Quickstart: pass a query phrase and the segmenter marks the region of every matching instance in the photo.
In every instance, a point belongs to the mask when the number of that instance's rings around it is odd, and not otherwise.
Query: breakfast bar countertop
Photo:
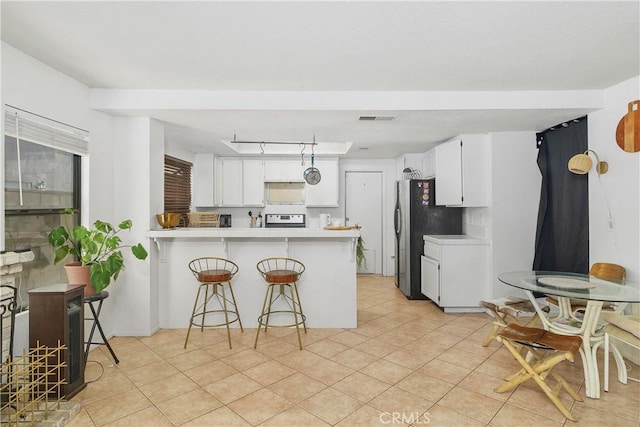
[[[340,230],[329,230],[321,228],[238,228],[234,227],[226,228],[202,227],[183,227],[185,228],[163,229],[153,229],[146,232],[146,237],[157,239],[186,238],[306,238],[328,238],[332,239],[336,238],[340,239],[345,238],[356,238],[360,236],[360,231],[356,229]]]

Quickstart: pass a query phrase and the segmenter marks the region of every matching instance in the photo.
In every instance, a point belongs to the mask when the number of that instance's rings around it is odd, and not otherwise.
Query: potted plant
[[[365,251],[364,242],[361,236],[359,236],[357,240],[356,251],[356,259],[357,265],[360,269],[364,264],[366,268],[366,264]]]
[[[358,269],[363,267],[363,263],[366,268],[366,262],[365,251],[366,249],[364,245],[364,241],[361,236],[358,236],[356,247],[356,261]],[[362,228],[359,224],[357,224],[351,228],[359,230]]]
[[[124,268],[124,260],[122,249],[130,248],[132,253],[137,259],[144,260],[149,255],[141,243],[133,245],[123,245],[119,233],[132,227],[132,220],[125,220],[119,223],[117,227],[107,222],[96,220],[90,229],[83,226],[71,226],[71,219],[75,214],[74,209],[65,209],[63,213],[66,224],[54,228],[48,235],[48,241],[55,251],[54,264],[58,263],[70,254],[76,257],[78,261],[72,264],[78,265],[89,271],[90,282],[76,282],[86,284],[85,293],[91,293],[91,287],[97,293],[102,292],[111,282],[116,280],[119,274]]]

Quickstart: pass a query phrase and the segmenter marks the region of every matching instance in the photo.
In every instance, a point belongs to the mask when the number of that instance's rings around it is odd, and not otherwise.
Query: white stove
[[[305,215],[303,214],[265,214],[265,228],[305,228],[306,224]]]

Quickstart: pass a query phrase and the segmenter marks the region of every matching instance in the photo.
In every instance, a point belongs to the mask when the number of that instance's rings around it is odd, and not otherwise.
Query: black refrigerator
[[[435,179],[414,179],[408,180],[396,181],[395,209],[394,214],[394,226],[396,238],[396,284],[408,299],[427,299],[421,292],[421,256],[423,252],[424,244],[423,235],[462,235],[462,208],[436,206],[436,184]]]

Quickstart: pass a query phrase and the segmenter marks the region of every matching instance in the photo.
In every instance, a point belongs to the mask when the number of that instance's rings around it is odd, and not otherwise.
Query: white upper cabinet
[[[315,185],[305,184],[305,205],[308,207],[338,207],[338,199],[339,193],[338,189],[339,175],[339,165],[337,159],[323,159],[314,161],[314,166],[320,171],[321,179],[319,183]]]
[[[216,166],[215,171],[216,179],[215,206],[228,207],[257,206],[264,206],[264,165],[262,160],[246,159],[248,160],[236,159],[228,159],[216,159]]]
[[[260,207],[265,206],[265,182],[304,182],[303,172],[312,166],[308,161],[303,168],[299,160],[272,160],[254,159],[220,158],[207,154],[197,154],[194,161],[193,188],[193,203],[195,207]],[[305,190],[305,207],[338,207],[339,191],[339,166],[338,159],[321,159],[315,161],[314,166],[321,172],[321,181],[316,185],[304,184]]]
[[[265,192],[264,185],[264,162],[261,160],[242,160],[243,172],[242,177],[243,189],[242,193],[244,206],[264,206],[264,196]]]
[[[216,177],[215,182],[215,206],[243,206],[243,161],[238,159],[216,159],[216,164],[215,173]]]
[[[489,169],[490,149],[489,135],[484,134],[464,135],[439,145],[435,147],[436,205],[471,207],[489,206],[489,181],[490,173]]]
[[[193,194],[192,203],[194,207],[203,207],[214,206],[214,154],[195,154],[194,159],[192,180],[193,184]]]
[[[300,160],[264,160],[264,182],[304,182],[303,173],[304,168],[303,168]]]
[[[422,160],[422,178],[431,178],[435,177],[435,148],[433,148],[425,153]]]

